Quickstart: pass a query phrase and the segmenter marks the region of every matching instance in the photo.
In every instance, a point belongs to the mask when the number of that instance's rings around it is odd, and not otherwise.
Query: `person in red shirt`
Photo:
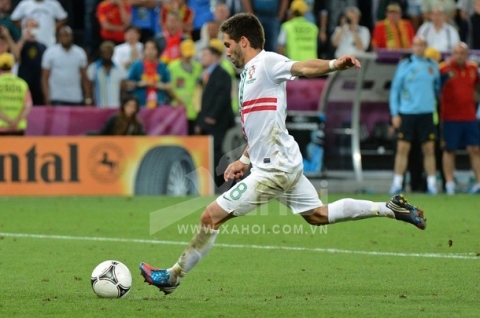
[[[190,35],[192,31],[193,27],[193,23],[194,13],[193,9],[188,6],[185,2],[185,0],[171,0],[170,3],[162,7],[160,14],[160,22],[162,29],[166,29],[167,20],[167,16],[169,12],[175,12],[181,20],[182,29],[185,34]]]
[[[97,17],[101,27],[100,34],[103,40],[108,40],[112,41],[116,44],[121,44],[124,40],[125,29],[130,25],[131,19],[131,5],[125,0],[104,0],[97,7]]]
[[[399,49],[411,49],[413,38],[415,34],[413,27],[410,21],[401,19],[402,13],[401,7],[397,4],[391,4],[387,6],[386,13],[386,19],[377,22],[374,28],[372,38],[372,48],[375,49],[383,48],[392,50]]]
[[[446,183],[445,187],[447,194],[455,194],[454,172],[455,166],[455,150],[466,148],[470,158],[472,168],[476,177],[476,183],[470,191],[472,193],[480,193],[480,133],[476,118],[475,90],[478,86],[479,82],[478,65],[473,62],[467,61],[469,51],[467,44],[462,42],[454,46],[451,58],[440,65],[440,70],[442,81],[442,86],[440,103],[443,134],[443,142],[444,146],[443,157],[443,167]]]

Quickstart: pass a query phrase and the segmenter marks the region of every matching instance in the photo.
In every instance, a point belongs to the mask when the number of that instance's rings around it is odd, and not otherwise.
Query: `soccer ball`
[[[101,298],[121,298],[126,296],[131,289],[132,281],[132,277],[128,268],[121,262],[113,260],[109,260],[101,263],[94,269],[91,275],[91,284],[94,292]]]

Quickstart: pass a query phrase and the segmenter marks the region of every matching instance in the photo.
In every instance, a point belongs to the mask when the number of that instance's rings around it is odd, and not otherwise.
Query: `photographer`
[[[337,26],[332,36],[332,45],[336,48],[335,53],[335,57],[339,57],[345,54],[361,55],[363,53],[368,49],[370,40],[370,32],[367,28],[358,24],[361,16],[361,12],[356,6],[346,7],[344,16],[340,19],[340,26]]]

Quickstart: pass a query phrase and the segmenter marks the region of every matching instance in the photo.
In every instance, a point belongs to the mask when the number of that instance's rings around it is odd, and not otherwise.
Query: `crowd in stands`
[[[263,24],[266,38],[265,49],[278,52],[296,60],[312,58],[332,58],[347,53],[358,55],[377,49],[410,49],[415,34],[425,36],[428,46],[447,53],[460,41],[468,43],[472,49],[480,48],[480,36],[474,36],[480,31],[480,0],[399,0],[395,1],[385,0],[359,1],[355,0],[183,0],[88,0],[71,2],[58,0],[0,0],[0,53],[10,52],[17,62],[14,71],[29,84],[34,105],[90,105],[100,107],[119,107],[121,98],[134,93],[142,106],[155,107],[161,104],[193,104],[175,93],[181,79],[171,83],[172,73],[179,68],[168,68],[169,63],[182,58],[181,43],[187,40],[193,41],[194,49],[189,44],[189,51],[194,50],[193,60],[199,62],[203,50],[213,40],[221,40],[220,24],[234,13],[247,12],[255,14]],[[235,81],[237,73],[227,61],[222,63]],[[76,22],[83,13],[85,22],[79,27]],[[189,92],[190,100],[196,94]],[[80,28],[83,38],[78,37]]]

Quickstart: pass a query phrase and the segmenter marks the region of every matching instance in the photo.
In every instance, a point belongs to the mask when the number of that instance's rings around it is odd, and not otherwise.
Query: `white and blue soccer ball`
[[[124,298],[129,292],[132,285],[132,277],[128,267],[119,261],[112,260],[108,260],[99,264],[93,271],[91,275],[91,285],[96,295],[102,298]]]

